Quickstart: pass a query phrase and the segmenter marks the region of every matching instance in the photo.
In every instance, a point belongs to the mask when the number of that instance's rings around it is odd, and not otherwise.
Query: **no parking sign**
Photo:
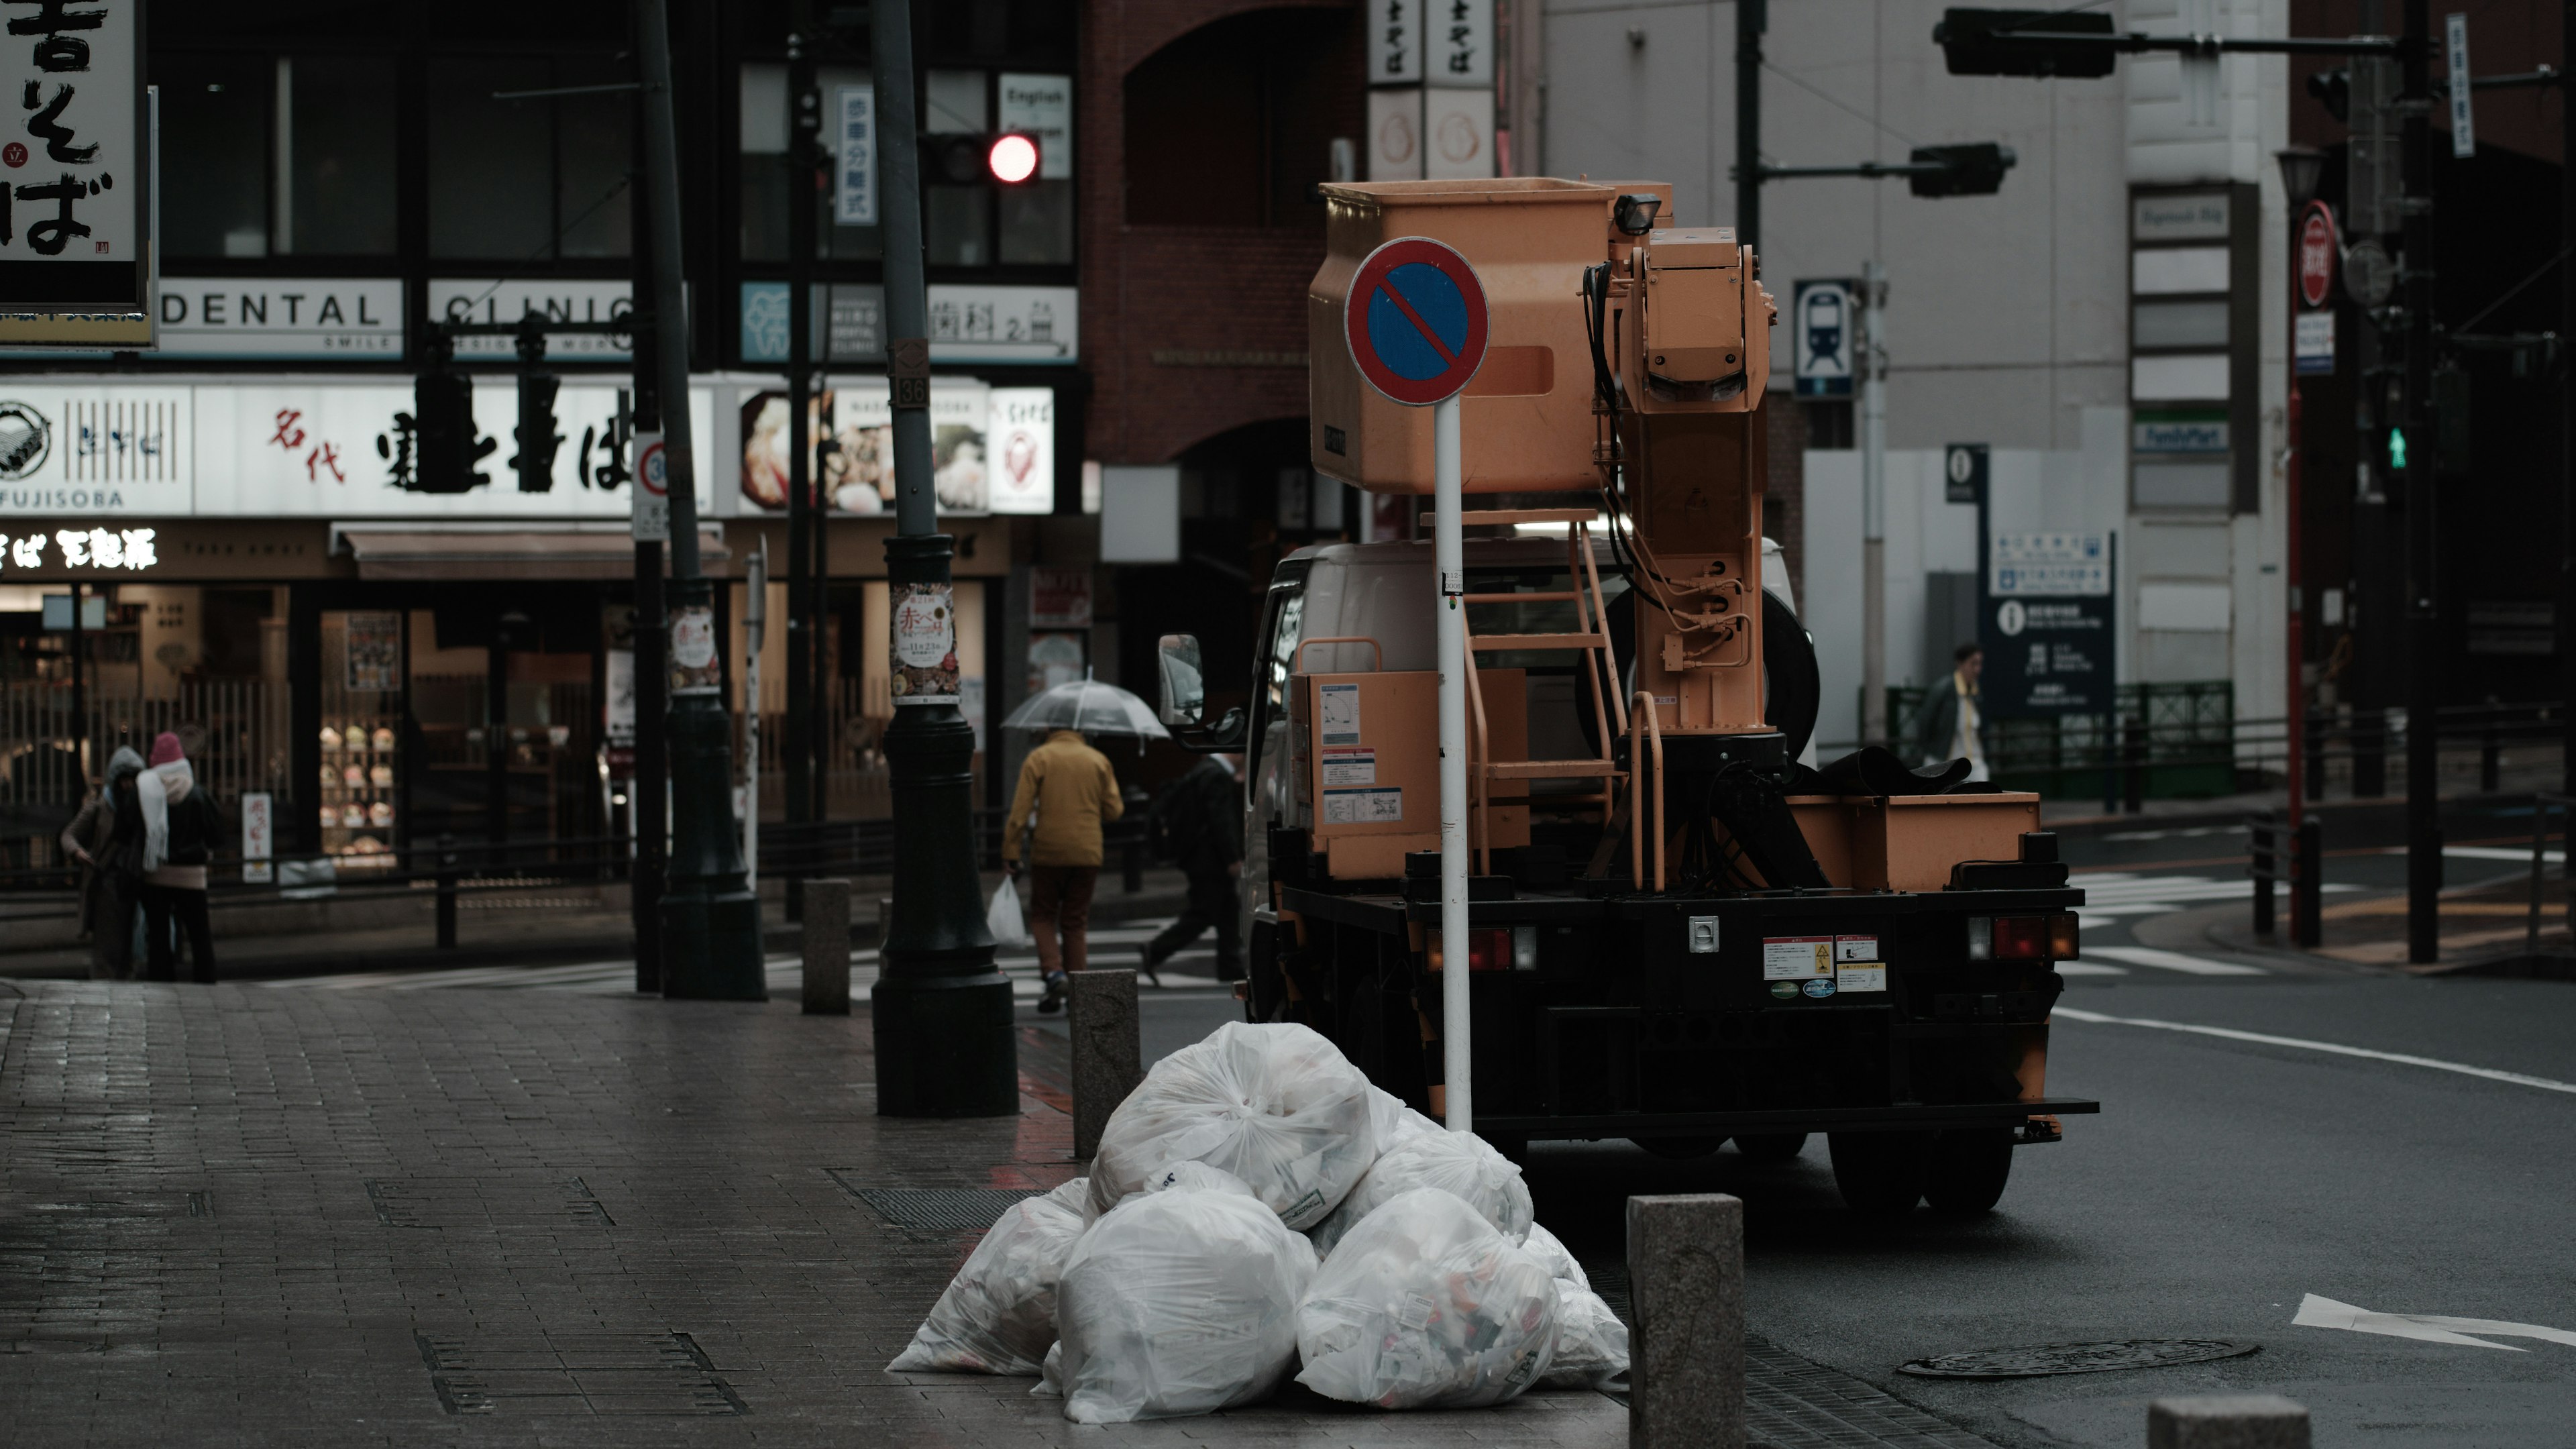
[[[1459,393],[1475,375],[1485,357],[1489,326],[1488,307],[1479,279],[1464,257],[1448,245],[1425,237],[1388,240],[1362,261],[1346,301],[1345,334],[1355,362],[1364,377],[1388,399],[1407,406],[1432,406]]]

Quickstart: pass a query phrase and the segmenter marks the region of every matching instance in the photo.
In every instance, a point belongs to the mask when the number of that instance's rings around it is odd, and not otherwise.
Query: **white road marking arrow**
[[[2519,1352],[2526,1350],[2468,1335],[2476,1334],[2537,1339],[2576,1347],[2576,1332],[2516,1322],[2424,1314],[2380,1313],[2308,1293],[2293,1321],[2295,1326],[2338,1329],[2461,1346],[2473,1346]]]

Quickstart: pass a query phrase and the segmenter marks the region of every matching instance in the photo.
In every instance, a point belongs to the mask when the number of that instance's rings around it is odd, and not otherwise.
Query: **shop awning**
[[[372,581],[579,580],[632,579],[635,569],[634,542],[625,530],[447,530],[383,528],[356,524],[334,527],[335,544],[355,558],[359,578]],[[728,555],[720,526],[700,529],[702,571],[711,576],[723,576]]]

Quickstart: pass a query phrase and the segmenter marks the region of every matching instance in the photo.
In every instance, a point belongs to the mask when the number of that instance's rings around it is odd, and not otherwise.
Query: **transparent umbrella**
[[[1152,709],[1136,695],[1118,686],[1087,679],[1055,686],[1027,700],[1004,720],[1002,728],[1044,733],[1056,730],[1072,730],[1091,735],[1125,735],[1145,739],[1170,737]]]

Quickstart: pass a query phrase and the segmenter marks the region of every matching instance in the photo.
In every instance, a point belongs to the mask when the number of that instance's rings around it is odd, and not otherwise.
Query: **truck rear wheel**
[[[1933,1152],[1924,1195],[1931,1209],[1956,1214],[1981,1214],[1993,1209],[2005,1189],[2012,1163],[2013,1141],[2010,1129],[1951,1129],[1941,1133]]]
[[[1852,1211],[1868,1216],[1894,1218],[1910,1213],[1925,1194],[1938,1134],[1926,1132],[1836,1132],[1828,1134],[1832,1167],[1840,1195]]]
[[[1734,1138],[1739,1153],[1752,1160],[1766,1162],[1785,1162],[1800,1156],[1808,1133],[1781,1133],[1776,1134],[1741,1134]]]

